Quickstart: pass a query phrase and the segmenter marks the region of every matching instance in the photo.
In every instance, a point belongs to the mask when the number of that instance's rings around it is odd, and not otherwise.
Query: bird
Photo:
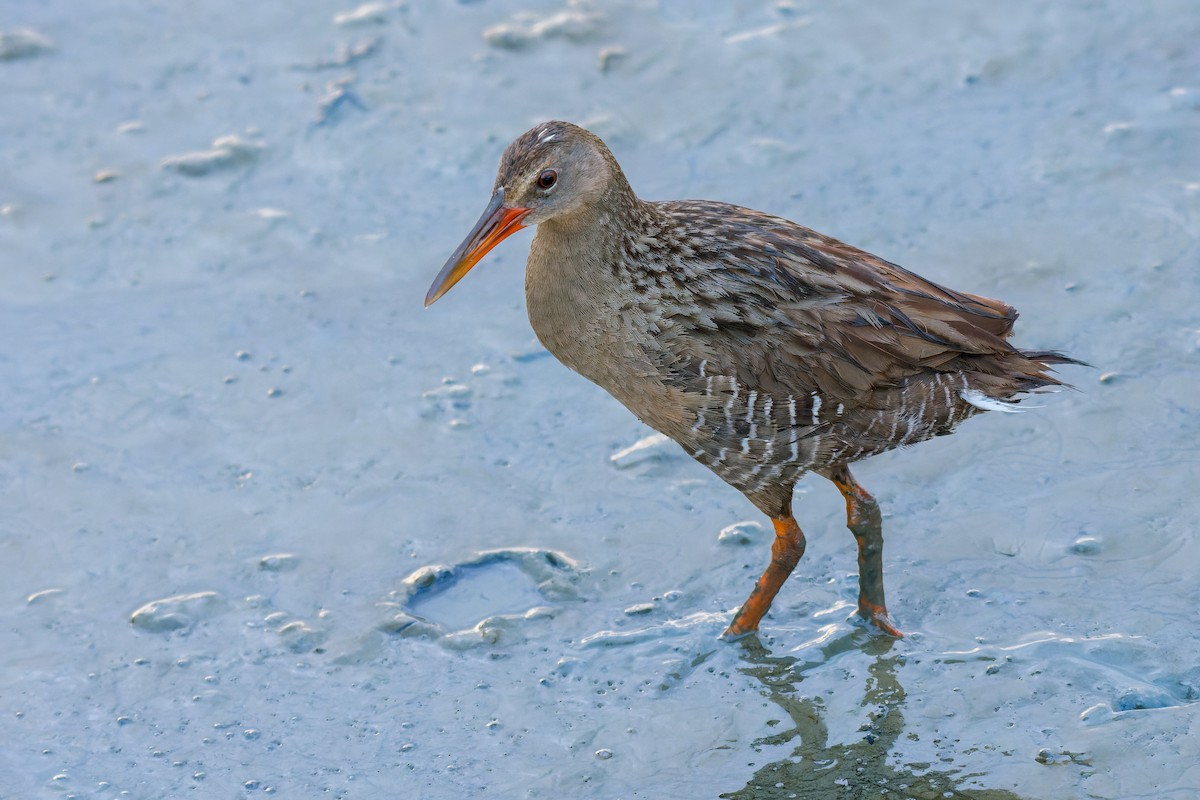
[[[792,511],[793,488],[809,472],[831,480],[845,500],[847,525],[856,541],[859,573],[858,616],[884,634],[902,638],[886,607],[883,579],[883,540],[880,504],[853,477],[849,465],[871,456],[951,433],[964,420],[987,411],[1016,411],[1023,394],[1067,386],[1051,374],[1056,365],[1083,363],[1057,351],[1019,350],[1009,342],[1018,311],[1002,301],[947,288],[883,259],[780,217],[719,201],[644,201],[636,195],[609,148],[594,133],[569,122],[549,120],[520,135],[503,152],[490,200],[475,226],[451,255],[425,295],[426,308],[438,300],[495,246],[521,228],[537,226],[526,265],[525,292],[529,322],[542,345],[566,366],[606,390],[646,424],[678,443],[687,454],[739,491],[773,522],[770,562],[721,636],[731,641],[755,633],[777,594],[805,552],[806,538]]]

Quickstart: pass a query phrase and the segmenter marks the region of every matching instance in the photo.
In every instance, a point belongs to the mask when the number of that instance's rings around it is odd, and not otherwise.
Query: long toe
[[[757,628],[740,629],[735,624],[731,624],[719,637],[722,641],[729,642],[734,642],[757,633]]]
[[[886,634],[898,638],[904,638],[905,634],[894,625],[885,607],[866,604],[860,606],[858,610],[859,616]]]

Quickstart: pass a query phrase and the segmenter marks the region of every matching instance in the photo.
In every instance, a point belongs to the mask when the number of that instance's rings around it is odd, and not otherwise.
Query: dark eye
[[[557,183],[557,172],[551,169],[547,169],[540,174],[537,180],[538,186],[543,189],[550,189]]]

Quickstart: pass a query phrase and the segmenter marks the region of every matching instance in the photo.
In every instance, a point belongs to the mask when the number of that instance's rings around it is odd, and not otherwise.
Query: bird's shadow
[[[1007,790],[963,788],[968,781],[977,786],[980,775],[953,770],[940,770],[921,765],[898,765],[890,753],[905,730],[904,710],[906,695],[897,675],[904,656],[892,652],[896,640],[855,630],[825,642],[819,660],[809,661],[789,656],[776,656],[754,635],[738,641],[745,665],[739,671],[761,682],[766,698],[781,708],[793,724],[785,730],[754,741],[756,747],[797,742],[788,756],[759,768],[744,788],[719,795],[729,800],[822,800],[826,798],[933,797],[964,800],[1022,800]],[[805,696],[798,690],[807,673],[840,653],[856,649],[873,658],[860,705],[873,709],[859,739],[851,742],[830,743],[821,700]]]

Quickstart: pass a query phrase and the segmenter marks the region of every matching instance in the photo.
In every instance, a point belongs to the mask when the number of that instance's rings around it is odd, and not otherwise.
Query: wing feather
[[[872,393],[897,387],[910,378],[931,371],[955,371],[982,357],[1014,353],[1007,341],[1018,313],[1002,301],[950,290],[887,261],[783,219],[726,204],[702,201],[657,204],[674,226],[664,229],[661,239],[688,255],[678,260],[684,297],[665,309],[656,342],[664,357],[681,376],[704,359],[707,373],[725,375],[779,397],[816,393],[834,402],[867,402]]]

